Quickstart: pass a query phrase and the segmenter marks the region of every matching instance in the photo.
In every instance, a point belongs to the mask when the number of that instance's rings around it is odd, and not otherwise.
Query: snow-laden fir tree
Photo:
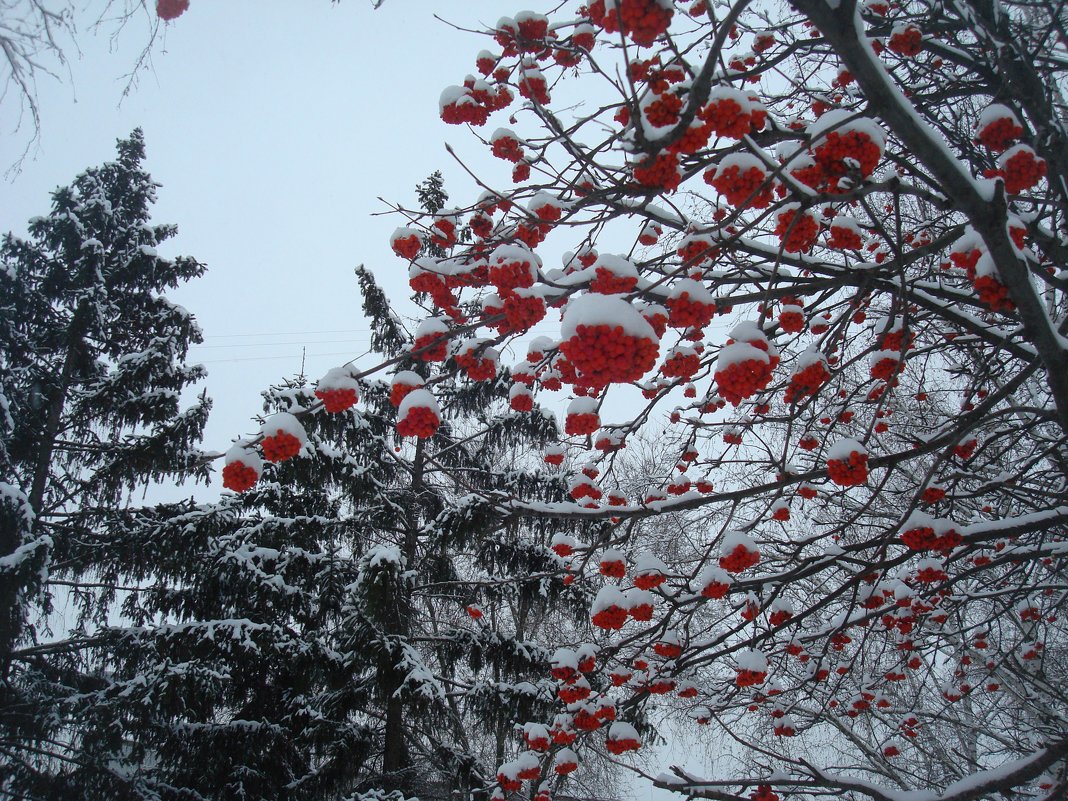
[[[507,374],[472,382],[454,380],[455,364],[422,362],[404,348],[411,336],[368,271],[356,271],[376,350],[410,381],[424,381],[438,399],[441,423],[432,437],[399,437],[395,429],[397,392],[389,375],[364,376],[344,365],[312,385],[301,377],[265,392],[263,437],[238,443],[228,456],[223,479],[242,494],[226,493],[218,503],[172,509],[173,515],[148,525],[150,578],[125,601],[130,625],[110,653],[112,688],[125,706],[115,724],[136,751],[143,797],[242,799],[415,797],[428,799],[485,795],[498,767],[525,747],[512,722],[543,718],[555,698],[545,641],[579,643],[589,636],[545,605],[572,610],[580,619],[590,599],[560,581],[561,559],[548,546],[558,527],[550,521],[521,526],[501,522],[472,494],[498,491],[557,501],[567,489],[559,478],[522,454],[557,438],[554,419],[509,410]],[[271,445],[282,420],[300,453],[265,469],[256,452],[277,456]],[[122,569],[146,577],[145,565],[133,561]],[[253,472],[248,488],[235,464]],[[420,188],[443,195],[440,185],[427,182]]]
[[[118,526],[133,493],[155,482],[204,477],[207,471],[196,448],[210,407],[204,396],[183,407],[181,394],[204,375],[202,368],[185,363],[188,347],[202,338],[191,313],[167,299],[165,292],[202,273],[205,267],[192,258],[162,258],[156,248],[176,233],[175,226],[151,224],[150,209],[158,186],[141,166],[145,156],[143,134],[138,130],[119,142],[117,160],[89,170],[53,193],[51,213],[31,220],[27,239],[7,234],[0,249],[0,796],[26,798],[67,798],[92,786],[108,797],[123,797],[125,745],[114,728],[97,726],[110,681],[100,659],[111,637],[106,626],[126,579],[116,566],[140,558],[147,544],[138,538],[143,531]]]

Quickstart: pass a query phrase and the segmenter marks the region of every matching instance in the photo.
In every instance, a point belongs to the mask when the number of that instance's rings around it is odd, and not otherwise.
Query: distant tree
[[[393,366],[392,380],[371,379],[349,364],[330,371],[312,386],[302,376],[266,392],[260,447],[271,464],[263,465],[254,442],[238,442],[227,456],[222,478],[232,490],[218,502],[159,510],[137,537],[149,544],[115,569],[140,581],[123,603],[128,628],[110,638],[107,700],[113,725],[128,744],[144,798],[288,799],[485,796],[499,766],[526,747],[513,721],[540,720],[552,709],[555,687],[547,677],[553,653],[543,642],[581,644],[581,621],[590,598],[556,580],[562,561],[549,547],[553,533],[577,531],[572,523],[500,524],[468,500],[495,487],[553,503],[565,497],[566,483],[529,454],[557,437],[555,422],[543,416],[508,411],[510,382],[488,340],[427,361],[404,349],[411,335],[367,270],[356,271],[375,347]],[[399,436],[394,427],[401,396],[428,396],[430,386],[441,403],[416,440]],[[421,207],[442,210],[447,198],[439,175],[418,187]],[[458,363],[480,380],[457,381],[451,371]],[[439,227],[442,237],[464,234]]]
[[[202,367],[185,364],[188,346],[203,340],[191,313],[167,299],[164,292],[202,274],[204,267],[192,258],[162,258],[156,248],[177,233],[173,225],[152,225],[149,212],[158,186],[141,166],[146,153],[140,130],[118,143],[118,160],[90,169],[54,193],[50,214],[30,220],[28,238],[5,235],[0,252],[0,795],[35,798],[64,796],[82,786],[124,786],[122,741],[85,723],[95,715],[94,695],[107,685],[100,656],[110,618],[123,593],[124,577],[114,567],[149,546],[122,528],[133,494],[156,482],[207,478],[207,469],[197,444],[211,406],[203,395],[183,408],[181,395],[205,375]]]

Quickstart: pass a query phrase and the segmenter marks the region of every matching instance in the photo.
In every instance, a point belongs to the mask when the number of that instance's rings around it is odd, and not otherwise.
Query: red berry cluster
[[[856,231],[848,227],[831,225],[830,230],[830,234],[826,243],[829,248],[845,250],[847,249],[856,250],[861,248],[863,244],[861,237]]]
[[[1001,117],[987,124],[977,135],[976,141],[982,144],[995,153],[999,153],[1010,147],[1024,132],[1022,127],[1011,117]]]
[[[514,163],[522,162],[523,156],[523,150],[518,140],[511,136],[504,135],[492,140],[491,147],[491,151],[494,156]]]
[[[257,482],[259,475],[256,470],[239,461],[233,461],[225,466],[222,471],[223,484],[224,488],[240,493],[247,491]]]
[[[670,642],[660,641],[653,644],[653,649],[656,654],[665,659],[676,659],[682,654],[682,648],[679,644]]]
[[[622,579],[625,575],[625,565],[622,561],[615,559],[610,559],[599,562],[599,573],[609,578]],[[573,489],[571,497],[575,497]],[[601,495],[598,490],[597,499]]]
[[[579,436],[593,434],[600,426],[600,419],[598,415],[593,413],[586,413],[584,414],[568,414],[565,419],[565,433],[569,436]]]
[[[920,583],[935,583],[946,580],[948,577],[947,573],[939,567],[927,565],[916,572],[915,576],[915,580]],[[955,698],[950,698],[950,700],[959,700],[960,695]]]
[[[301,443],[299,439],[279,428],[274,435],[264,437],[261,443],[264,456],[269,462],[282,462],[294,457],[298,454],[301,448]]]
[[[696,354],[688,353],[676,353],[665,361],[661,368],[662,374],[666,377],[689,378],[697,372],[700,366],[700,359]]]
[[[807,211],[799,214],[799,209],[791,208],[783,211],[778,215],[775,233],[781,239],[784,251],[789,253],[806,252],[815,244],[819,230],[819,226],[815,217]]]
[[[341,389],[324,389],[315,391],[315,396],[321,400],[325,409],[329,413],[340,413],[350,408],[356,404],[358,399],[355,389],[349,388],[343,388]]]
[[[158,17],[166,22],[177,18],[183,14],[189,8],[189,0],[157,0],[156,7]]]
[[[851,160],[858,165],[857,169],[862,177],[867,177],[874,171],[881,157],[881,149],[865,132],[853,130],[828,132],[813,153],[816,162],[827,176],[836,179],[852,171],[846,160]]]
[[[636,183],[642,186],[669,191],[675,190],[681,182],[677,156],[672,153],[661,153],[657,155],[648,157],[633,167],[633,177]]]
[[[638,282],[638,276],[632,276],[619,275],[603,267],[597,267],[595,271],[595,277],[591,282],[589,288],[591,292],[602,294],[620,294],[632,291]]]
[[[926,504],[932,505],[944,499],[946,495],[946,490],[941,487],[936,487],[932,486],[924,489],[921,496],[921,500]]]
[[[642,111],[649,124],[655,127],[664,127],[673,125],[679,121],[679,114],[684,103],[676,94],[668,92],[658,96],[658,99],[645,106]]]
[[[533,410],[534,402],[533,396],[528,392],[520,392],[511,396],[510,401],[510,407],[513,411],[520,412],[529,412]]]
[[[722,582],[712,581],[705,585],[701,591],[701,595],[706,598],[713,599],[720,599],[726,596],[731,585]]]
[[[774,196],[773,188],[763,170],[754,166],[742,172],[738,165],[731,165],[724,169],[711,168],[704,173],[704,180],[711,185],[734,207],[766,208],[771,202]]]
[[[827,465],[828,475],[835,484],[845,487],[863,484],[867,479],[868,474],[867,463],[868,455],[854,451],[849,455],[848,460],[829,459]]]
[[[1047,166],[1045,160],[1037,157],[1033,150],[1026,146],[1019,146],[1018,150],[1000,165],[1004,175],[1006,191],[1013,194],[1032,188],[1047,174]]]
[[[598,627],[607,630],[619,630],[624,626],[628,617],[628,611],[616,605],[612,605],[599,611],[591,617],[591,622]]]
[[[767,673],[764,671],[757,671],[745,669],[738,669],[735,681],[736,686],[741,687],[755,686],[763,684],[767,678]]]
[[[439,334],[427,334],[415,338],[412,349],[414,358],[428,362],[441,362],[446,361],[448,341]]]
[[[611,383],[628,383],[637,380],[654,366],[658,351],[658,344],[652,340],[626,334],[621,326],[601,325],[577,325],[573,336],[560,344],[560,350],[575,367],[584,383],[594,386],[605,386]]]
[[[903,57],[910,58],[918,55],[922,47],[922,33],[918,27],[910,23],[903,27],[894,31],[887,44],[889,49]]]
[[[697,116],[704,122],[710,125],[716,135],[736,139],[740,139],[749,133],[751,129],[755,127],[753,116],[734,99],[729,97],[716,99],[698,111]]]
[[[419,387],[402,383],[393,383],[390,389],[390,403],[395,407],[399,407],[405,396]]]
[[[626,739],[608,740],[604,743],[604,749],[617,756],[620,754],[625,754],[629,751],[638,751],[643,745],[637,740],[627,738]]]
[[[673,7],[665,6],[655,0],[618,0],[610,11],[606,11],[606,0],[593,0],[588,7],[588,13],[590,20],[611,33],[621,31],[639,46],[651,46],[658,36],[667,31],[673,15]]]
[[[412,276],[409,280],[409,284],[414,292],[429,294],[437,307],[444,309],[452,309],[456,307],[458,301],[446,284],[442,277],[433,273],[424,271]]]
[[[716,371],[714,375],[718,390],[722,396],[734,406],[738,406],[741,401],[766,388],[772,380],[772,369],[769,362],[755,359],[751,359],[731,364]]]
[[[549,95],[545,78],[539,71],[535,72],[531,71],[522,71],[520,77],[518,85],[519,91],[521,96],[527,99],[532,100],[542,105],[548,105],[551,99]]]
[[[535,278],[534,271],[530,262],[526,260],[514,260],[506,262],[493,264],[488,268],[488,279],[503,296],[517,288],[528,288],[533,285]]]
[[[469,379],[473,381],[485,381],[495,379],[497,372],[497,365],[494,359],[480,357],[476,352],[477,348],[470,348],[464,352],[454,356],[457,366],[464,370]]]
[[[914,551],[932,551],[948,552],[962,544],[963,538],[959,532],[952,528],[945,531],[941,535],[936,535],[933,528],[926,526],[920,526],[904,531],[901,535],[901,539],[904,545]]]
[[[870,374],[873,379],[885,381],[890,381],[899,373],[903,371],[903,362],[895,357],[885,356],[870,366]]]
[[[719,558],[719,566],[730,573],[739,573],[752,566],[756,565],[760,560],[760,555],[758,551],[748,549],[744,544],[738,544],[730,553]]]
[[[420,438],[428,438],[436,432],[440,424],[440,420],[431,409],[419,406],[413,406],[407,413],[405,417],[396,424],[397,432],[402,436],[414,436]]]
[[[717,310],[717,306],[698,300],[691,300],[689,293],[684,291],[677,297],[668,299],[669,316],[668,321],[673,327],[681,329],[702,329],[709,324]]]
[[[778,315],[778,323],[783,332],[788,333],[799,333],[804,329],[805,323],[805,318],[803,313],[793,310],[784,310]]]
[[[821,361],[817,361],[794,373],[785,392],[785,399],[787,403],[794,403],[803,398],[816,394],[826,381],[830,378],[830,374],[825,364]]]
[[[712,133],[712,126],[706,123],[691,122],[686,131],[676,140],[667,147],[671,153],[692,155],[706,146]]]
[[[510,294],[504,301],[503,311],[505,315],[505,321],[497,326],[500,333],[510,333],[526,331],[531,328],[543,319],[547,311],[543,299],[537,296],[524,296],[516,294]]]
[[[391,242],[391,247],[395,253],[405,259],[412,260],[416,258],[422,246],[422,244],[418,236],[414,233],[408,236],[395,239]]]

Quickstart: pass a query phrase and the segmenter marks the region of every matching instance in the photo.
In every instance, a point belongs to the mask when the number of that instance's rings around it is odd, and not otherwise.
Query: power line
[[[260,361],[286,359],[297,359],[301,358],[301,354],[292,354],[290,355],[248,357],[243,357],[228,359],[202,360],[197,363],[202,364],[215,364],[237,362]],[[320,353],[307,354],[307,358],[311,358],[346,355],[351,357],[351,351],[346,351],[342,352]]]
[[[228,340],[240,336],[318,336],[319,334],[338,333],[367,333],[372,330],[369,328],[344,328],[333,331],[269,331],[261,333],[219,334],[204,334],[204,340]]]
[[[371,340],[368,338],[357,338],[337,340],[325,340],[308,342],[301,340],[281,342],[240,343],[228,344],[217,344],[213,345],[203,344],[192,344],[189,348],[233,348],[256,347],[271,347],[276,346],[299,345],[335,344],[356,343],[365,343]]]

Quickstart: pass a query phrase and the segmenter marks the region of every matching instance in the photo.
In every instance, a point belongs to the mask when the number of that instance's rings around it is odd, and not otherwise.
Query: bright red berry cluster
[[[350,408],[356,404],[358,399],[355,389],[349,388],[342,388],[340,389],[324,389],[315,391],[315,396],[321,400],[325,409],[329,413],[340,413]]]
[[[718,390],[724,398],[735,406],[739,405],[741,401],[764,389],[770,384],[772,377],[772,369],[770,363],[765,360],[750,359],[742,362],[737,362],[716,370],[714,376]]]
[[[700,300],[692,300],[688,292],[683,291],[678,297],[668,299],[667,303],[669,310],[668,322],[675,328],[684,329],[690,328],[701,329],[708,325],[718,310],[715,304],[706,303]]]
[[[746,669],[738,669],[735,681],[736,686],[741,687],[757,686],[763,684],[767,678],[767,673],[764,671],[758,671]]]
[[[414,358],[428,362],[441,362],[446,360],[447,354],[448,341],[439,334],[426,334],[416,338],[412,348]]]
[[[606,11],[606,0],[593,0],[588,7],[588,13],[590,20],[611,33],[621,31],[639,46],[651,46],[658,36],[667,31],[673,15],[672,5],[665,5],[655,0],[618,0],[612,9]]]
[[[422,246],[421,239],[414,233],[404,237],[394,238],[391,243],[391,247],[395,253],[405,259],[412,260],[416,258]]]
[[[976,140],[995,153],[1000,153],[1008,148],[1023,135],[1024,129],[1011,117],[1000,117],[987,124],[977,135]]]
[[[821,140],[821,144],[812,152],[815,160],[826,176],[836,178],[851,172],[851,162],[857,165],[856,169],[862,177],[868,177],[875,170],[882,155],[881,149],[865,132],[857,130],[830,131]]]
[[[591,386],[605,386],[611,383],[628,383],[638,380],[654,366],[658,351],[658,344],[653,340],[626,334],[621,326],[601,325],[577,325],[574,336],[560,343],[559,349],[575,367],[582,381]]]
[[[835,484],[845,487],[863,484],[867,480],[868,474],[867,464],[868,454],[854,451],[849,456],[847,460],[829,459],[827,465],[828,475]]]
[[[830,228],[830,234],[826,243],[829,248],[846,250],[847,249],[855,250],[860,249],[863,245],[862,239],[857,231],[851,228],[843,226],[836,226],[832,224]]]
[[[787,403],[794,403],[803,398],[816,394],[823,385],[831,377],[827,367],[822,360],[812,363],[793,374],[785,392],[785,399]]]
[[[1047,166],[1045,160],[1038,157],[1032,149],[1025,145],[1018,145],[999,163],[1004,176],[1005,190],[1011,194],[1015,194],[1031,188],[1038,184],[1047,172]]]
[[[819,231],[819,226],[815,217],[810,212],[803,212],[799,214],[799,208],[787,208],[778,214],[775,234],[780,237],[784,251],[789,253],[806,252],[815,244]]]
[[[896,27],[887,44],[888,48],[902,57],[910,58],[918,55],[922,47],[922,33],[918,27],[910,23],[902,27]]]
[[[744,171],[737,165],[731,165],[724,169],[711,168],[704,173],[704,180],[711,185],[734,207],[765,208],[770,204],[774,196],[773,188],[764,171],[754,166]]]
[[[700,366],[700,358],[694,353],[679,352],[674,354],[664,362],[661,368],[661,372],[665,377],[672,378],[688,378],[694,375],[698,370]]]
[[[627,293],[634,289],[638,280],[637,275],[619,275],[603,267],[596,267],[595,272],[595,277],[591,282],[589,288],[591,292],[610,295]]]
[[[233,461],[225,466],[222,471],[223,484],[224,488],[240,493],[247,491],[258,481],[259,474],[256,470],[240,461]]]
[[[591,617],[591,622],[598,627],[607,630],[619,630],[624,626],[628,617],[628,611],[616,605],[612,605],[599,611]]]
[[[739,544],[727,555],[720,557],[719,564],[722,569],[732,573],[738,573],[743,571],[749,567],[756,565],[760,560],[760,555],[758,551],[751,550],[742,544]]]
[[[440,420],[432,410],[421,406],[414,406],[407,411],[404,418],[397,423],[397,432],[402,436],[414,436],[420,438],[427,438],[433,436],[440,424]]]
[[[569,436],[580,436],[592,434],[600,427],[600,419],[598,415],[593,413],[587,413],[585,414],[568,414],[565,419],[565,433]]]
[[[714,100],[698,111],[698,118],[710,125],[716,135],[735,139],[739,139],[748,134],[754,126],[754,121],[749,109],[743,107],[736,99],[725,97]]]
[[[660,189],[666,191],[672,191],[678,187],[681,181],[678,159],[676,155],[671,153],[662,153],[649,157],[633,167],[633,177],[636,183],[646,187]]]
[[[264,456],[269,462],[282,462],[294,457],[298,454],[302,446],[300,440],[291,434],[280,429],[273,435],[264,437],[261,444]]]

